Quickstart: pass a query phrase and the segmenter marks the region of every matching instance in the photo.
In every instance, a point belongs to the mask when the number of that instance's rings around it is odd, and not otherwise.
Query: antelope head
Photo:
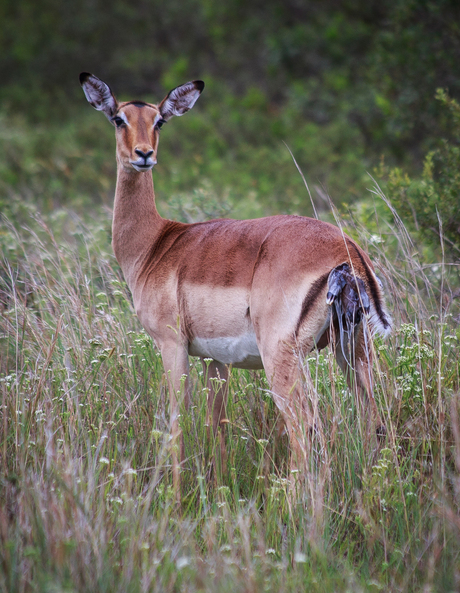
[[[89,103],[97,110],[103,112],[116,129],[117,151],[117,161],[126,171],[137,172],[150,171],[157,162],[157,153],[159,138],[161,126],[174,116],[181,116],[192,108],[199,97],[204,87],[204,82],[198,80],[186,83],[170,91],[163,101],[157,105],[139,101],[118,102],[108,85],[92,74],[84,72],[80,74],[80,82]]]

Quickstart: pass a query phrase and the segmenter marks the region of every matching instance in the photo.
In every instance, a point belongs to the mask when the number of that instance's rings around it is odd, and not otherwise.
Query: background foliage
[[[87,107],[76,78],[81,70],[91,71],[110,84],[118,97],[160,100],[169,89],[191,78],[203,78],[208,85],[196,110],[180,121],[174,121],[163,134],[157,188],[160,198],[169,201],[178,193],[202,186],[210,187],[221,199],[228,198],[241,216],[283,211],[311,212],[310,202],[283,142],[287,143],[308,178],[318,209],[326,207],[320,196],[327,191],[336,203],[355,201],[365,195],[368,175],[383,157],[388,166],[403,166],[410,173],[420,173],[424,154],[437,147],[440,137],[450,137],[450,128],[441,104],[433,99],[437,88],[448,88],[452,97],[460,97],[460,7],[455,0],[397,0],[393,2],[277,0],[257,2],[202,0],[175,1],[139,0],[134,6],[124,0],[107,3],[100,0],[77,0],[68,5],[60,0],[20,1],[5,0],[1,5],[0,66],[0,101],[3,119],[0,141],[4,154],[2,179],[25,191],[36,182],[46,188],[39,197],[48,208],[73,201],[76,197],[108,202],[113,192],[114,162],[107,156],[113,144],[111,128]]]

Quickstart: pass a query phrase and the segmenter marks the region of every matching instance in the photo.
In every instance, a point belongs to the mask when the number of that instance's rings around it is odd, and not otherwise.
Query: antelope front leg
[[[189,375],[188,353],[184,345],[176,342],[169,342],[163,344],[161,348],[161,353],[168,384],[168,389],[170,397],[170,418],[173,476],[173,485],[177,502],[180,502],[180,478],[178,456],[178,443],[180,447],[180,461],[183,462],[185,457],[183,437],[180,430],[179,423],[179,416],[181,403],[188,411],[190,400]]]
[[[227,421],[227,415],[228,381],[229,371],[227,366],[214,360],[206,360],[202,359],[203,373],[206,378],[208,391],[207,400],[207,424],[210,425],[212,420],[212,429],[215,442],[220,441],[221,470],[224,475],[226,472],[227,455],[225,441],[225,425]]]

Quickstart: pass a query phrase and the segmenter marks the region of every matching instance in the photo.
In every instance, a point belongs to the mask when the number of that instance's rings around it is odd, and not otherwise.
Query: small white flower
[[[181,557],[177,559],[176,564],[177,569],[180,570],[184,568],[190,564],[190,558],[186,557]]]

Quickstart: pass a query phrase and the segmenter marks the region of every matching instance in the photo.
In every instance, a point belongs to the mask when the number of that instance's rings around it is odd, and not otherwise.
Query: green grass
[[[317,412],[315,447],[295,500],[287,496],[289,477],[287,438],[278,436],[277,414],[263,373],[233,372],[229,384],[228,474],[216,477],[208,466],[214,444],[206,438],[206,391],[201,365],[192,364],[193,401],[190,412],[181,415],[187,458],[182,474],[182,503],[176,506],[173,493],[167,395],[160,356],[136,319],[129,295],[110,248],[108,216],[102,214],[86,224],[70,211],[57,210],[43,221],[34,210],[25,208],[22,227],[2,219],[0,235],[3,256],[0,274],[0,592],[12,592],[271,591],[456,591],[460,586],[460,541],[459,310],[453,295],[456,277],[447,261],[431,267],[422,262],[403,225],[389,214],[374,216],[370,234],[358,224],[368,216],[366,208],[347,231],[359,238],[381,270],[396,328],[388,342],[376,341],[376,399],[389,431],[384,444],[370,439],[354,398],[328,350],[312,353],[305,362],[306,393]]]

